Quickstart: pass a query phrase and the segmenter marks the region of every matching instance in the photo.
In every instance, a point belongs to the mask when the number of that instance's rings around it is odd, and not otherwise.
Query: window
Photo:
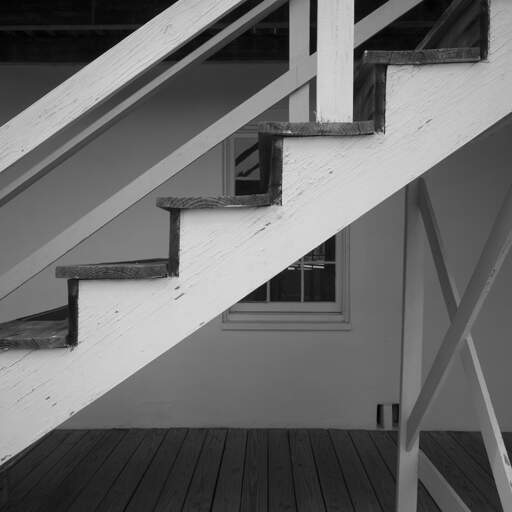
[[[237,304],[223,314],[223,325],[225,329],[294,330],[300,329],[311,330],[337,330],[350,328],[348,312],[348,230],[344,230],[320,245],[248,295]],[[224,143],[224,193],[242,195],[265,192],[266,185],[261,178],[258,162],[257,126],[248,126]]]

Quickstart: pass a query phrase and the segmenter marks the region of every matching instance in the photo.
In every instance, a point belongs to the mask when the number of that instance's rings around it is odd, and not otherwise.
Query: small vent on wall
[[[388,430],[397,429],[399,422],[399,404],[395,403],[391,404],[377,404],[376,419],[377,428]]]

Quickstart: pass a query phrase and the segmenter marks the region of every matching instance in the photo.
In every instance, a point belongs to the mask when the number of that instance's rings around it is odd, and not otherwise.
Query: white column
[[[318,0],[317,46],[318,63],[317,76],[317,90],[316,117],[318,122],[353,122],[353,60],[354,38],[354,0]]]
[[[422,383],[422,353],[424,290],[423,285],[424,239],[420,213],[418,206],[418,180],[406,186],[405,199],[403,299],[402,351],[401,364],[400,399],[400,414],[397,479],[396,508],[397,512],[412,512],[417,510],[417,497],[419,450],[419,439],[407,450],[407,421],[420,391]]]
[[[297,65],[306,57],[310,55],[310,0],[290,0],[289,5],[289,66],[292,68]],[[310,90],[308,82],[289,96],[289,120],[292,122],[305,122],[309,121],[310,115],[310,102],[309,98]]]

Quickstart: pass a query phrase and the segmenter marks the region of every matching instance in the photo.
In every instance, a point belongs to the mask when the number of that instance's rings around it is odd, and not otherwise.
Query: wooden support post
[[[317,73],[317,88],[316,117],[318,122],[353,122],[353,58],[354,36],[354,0],[323,0],[318,2],[317,45],[318,64]]]
[[[463,344],[461,356],[466,375],[474,398],[477,413],[490,464],[502,505],[504,511],[512,511],[512,469],[493,406],[474,343],[470,333]],[[420,186],[419,205],[440,283],[441,289],[451,322],[455,317],[460,300],[460,296],[453,276],[448,269],[446,255],[439,227],[425,182],[420,179]]]
[[[407,430],[407,446],[410,447],[414,445],[418,437],[422,421],[435,397],[450,365],[463,340],[467,338],[503,263],[512,243],[512,187],[510,187],[502,207],[498,215],[488,239],[462,299],[460,305],[446,334],[408,421]]]
[[[291,69],[298,64],[306,57],[310,55],[310,0],[290,0],[289,5],[289,65]],[[310,115],[310,104],[309,97],[310,91],[309,84],[307,83],[289,96],[289,120],[292,122],[305,122],[309,121]]]
[[[418,205],[418,182],[416,181],[406,186],[405,197],[404,256],[403,299],[401,376],[400,389],[400,410],[396,507],[397,512],[409,512],[417,510],[417,497],[419,450],[419,440],[415,441],[411,447],[406,447],[407,435],[407,420],[421,388],[424,290],[423,283],[423,266],[424,244],[423,233]]]

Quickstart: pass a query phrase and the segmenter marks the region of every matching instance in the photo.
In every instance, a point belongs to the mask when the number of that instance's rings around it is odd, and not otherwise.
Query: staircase
[[[169,215],[169,255],[153,260],[57,267],[56,276],[68,280],[69,303],[68,307],[0,325],[0,347],[8,349],[0,355],[1,422],[0,429],[0,462],[6,460],[171,348],[300,257],[348,225],[512,112],[512,4],[507,0],[494,0],[474,13],[472,23],[457,31],[466,44],[444,47],[456,23],[463,23],[454,8],[415,52],[370,51],[365,54],[356,78],[355,122],[263,123],[260,127],[260,161],[268,192],[254,196],[183,198],[160,198],[156,205]],[[24,112],[0,129],[0,167],[1,171],[82,116],[241,2],[233,0],[216,2],[181,0]],[[192,161],[273,103],[307,83],[315,74],[315,56],[309,56],[257,98],[249,101],[140,178],[9,273],[0,278],[3,297]],[[356,45],[418,2],[387,2],[373,18],[356,25]],[[249,14],[231,35],[283,2],[266,1],[257,13]],[[478,46],[473,46],[475,15],[480,26]],[[111,78],[103,72],[114,59],[119,63]],[[201,145],[191,157],[186,151],[197,141]],[[41,116],[41,112],[49,113],[55,104],[55,115]],[[454,2],[460,10],[468,2]]]

